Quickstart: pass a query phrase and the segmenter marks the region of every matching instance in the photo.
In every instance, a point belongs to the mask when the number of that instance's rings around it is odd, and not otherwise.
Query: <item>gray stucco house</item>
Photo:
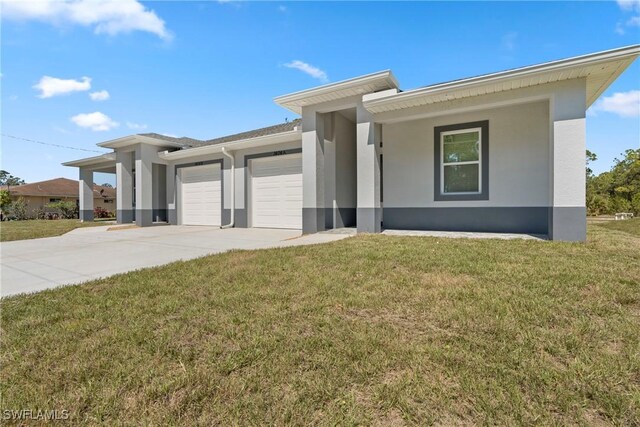
[[[378,232],[382,229],[451,230],[545,234],[552,240],[580,241],[586,239],[585,180],[585,111],[640,54],[638,45],[404,91],[389,70],[278,97],[274,101],[302,118],[274,126],[211,140],[171,137],[150,133],[133,135],[97,144],[114,152],[64,164],[79,168],[81,218],[91,221],[93,172],[116,172],[118,222],[147,226],[159,221],[173,224],[302,229],[305,234],[338,227],[357,227],[358,232]]]

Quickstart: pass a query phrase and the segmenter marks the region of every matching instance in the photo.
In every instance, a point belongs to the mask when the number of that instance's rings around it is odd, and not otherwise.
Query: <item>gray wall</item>
[[[484,231],[497,231],[541,233],[546,234],[548,227],[548,209],[550,202],[550,156],[549,101],[539,101],[530,103],[384,125],[382,130],[384,163],[384,227],[389,228],[421,228]],[[489,199],[474,201],[434,201],[434,126],[489,120]]]
[[[356,125],[339,113],[334,113],[334,140],[336,144],[336,157],[335,183],[336,187],[335,202],[338,211],[335,215],[339,215],[334,226],[339,227],[343,226],[348,227],[356,225],[355,218],[357,203],[356,134]]]
[[[169,209],[169,222],[176,225],[179,221],[177,189],[179,182],[175,172],[175,167],[179,165],[216,160],[223,160],[223,201],[222,224],[228,224],[230,220],[231,168],[231,163],[228,158],[219,153],[192,157],[171,161],[167,164],[167,197]],[[247,177],[248,173],[245,167],[245,157],[265,153],[272,153],[276,151],[299,150],[301,146],[301,140],[286,143],[231,152],[235,160],[235,227],[250,227],[245,197],[247,186]]]

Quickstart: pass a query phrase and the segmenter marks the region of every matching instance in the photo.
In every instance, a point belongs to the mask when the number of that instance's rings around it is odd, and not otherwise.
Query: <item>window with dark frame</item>
[[[438,201],[454,200],[488,200],[488,141],[489,143],[488,121],[483,121],[434,127],[434,199]]]

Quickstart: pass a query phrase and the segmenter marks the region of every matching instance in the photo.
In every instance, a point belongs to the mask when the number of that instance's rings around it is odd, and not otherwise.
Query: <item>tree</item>
[[[8,210],[12,202],[10,196],[9,191],[5,190],[0,190],[0,220],[3,220],[5,212]]]
[[[109,183],[105,183],[101,184],[102,187],[113,188],[113,186]]]
[[[25,184],[24,180],[18,177],[16,177],[12,175],[8,172],[4,170],[0,170],[0,186],[6,186],[8,191],[9,190],[11,186],[16,186]]]
[[[19,197],[16,201],[12,202],[10,206],[9,212],[11,216],[18,220],[25,220],[29,219],[27,212],[27,204],[23,197]]]
[[[592,215],[607,213],[625,212],[632,211],[640,216],[640,149],[629,149],[625,151],[622,159],[615,159],[615,163],[611,170],[595,176],[589,167],[589,163],[597,158],[594,153],[587,151],[586,155],[587,165],[586,171],[587,181],[587,196],[586,200],[588,213]]]

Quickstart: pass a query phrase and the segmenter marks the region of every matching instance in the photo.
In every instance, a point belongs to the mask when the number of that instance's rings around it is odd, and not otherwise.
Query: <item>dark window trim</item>
[[[489,200],[489,120],[440,126],[434,127],[434,201],[458,201]],[[481,128],[481,161],[482,185],[481,192],[477,194],[441,194],[441,159],[441,133],[451,131],[462,130],[471,128]]]

